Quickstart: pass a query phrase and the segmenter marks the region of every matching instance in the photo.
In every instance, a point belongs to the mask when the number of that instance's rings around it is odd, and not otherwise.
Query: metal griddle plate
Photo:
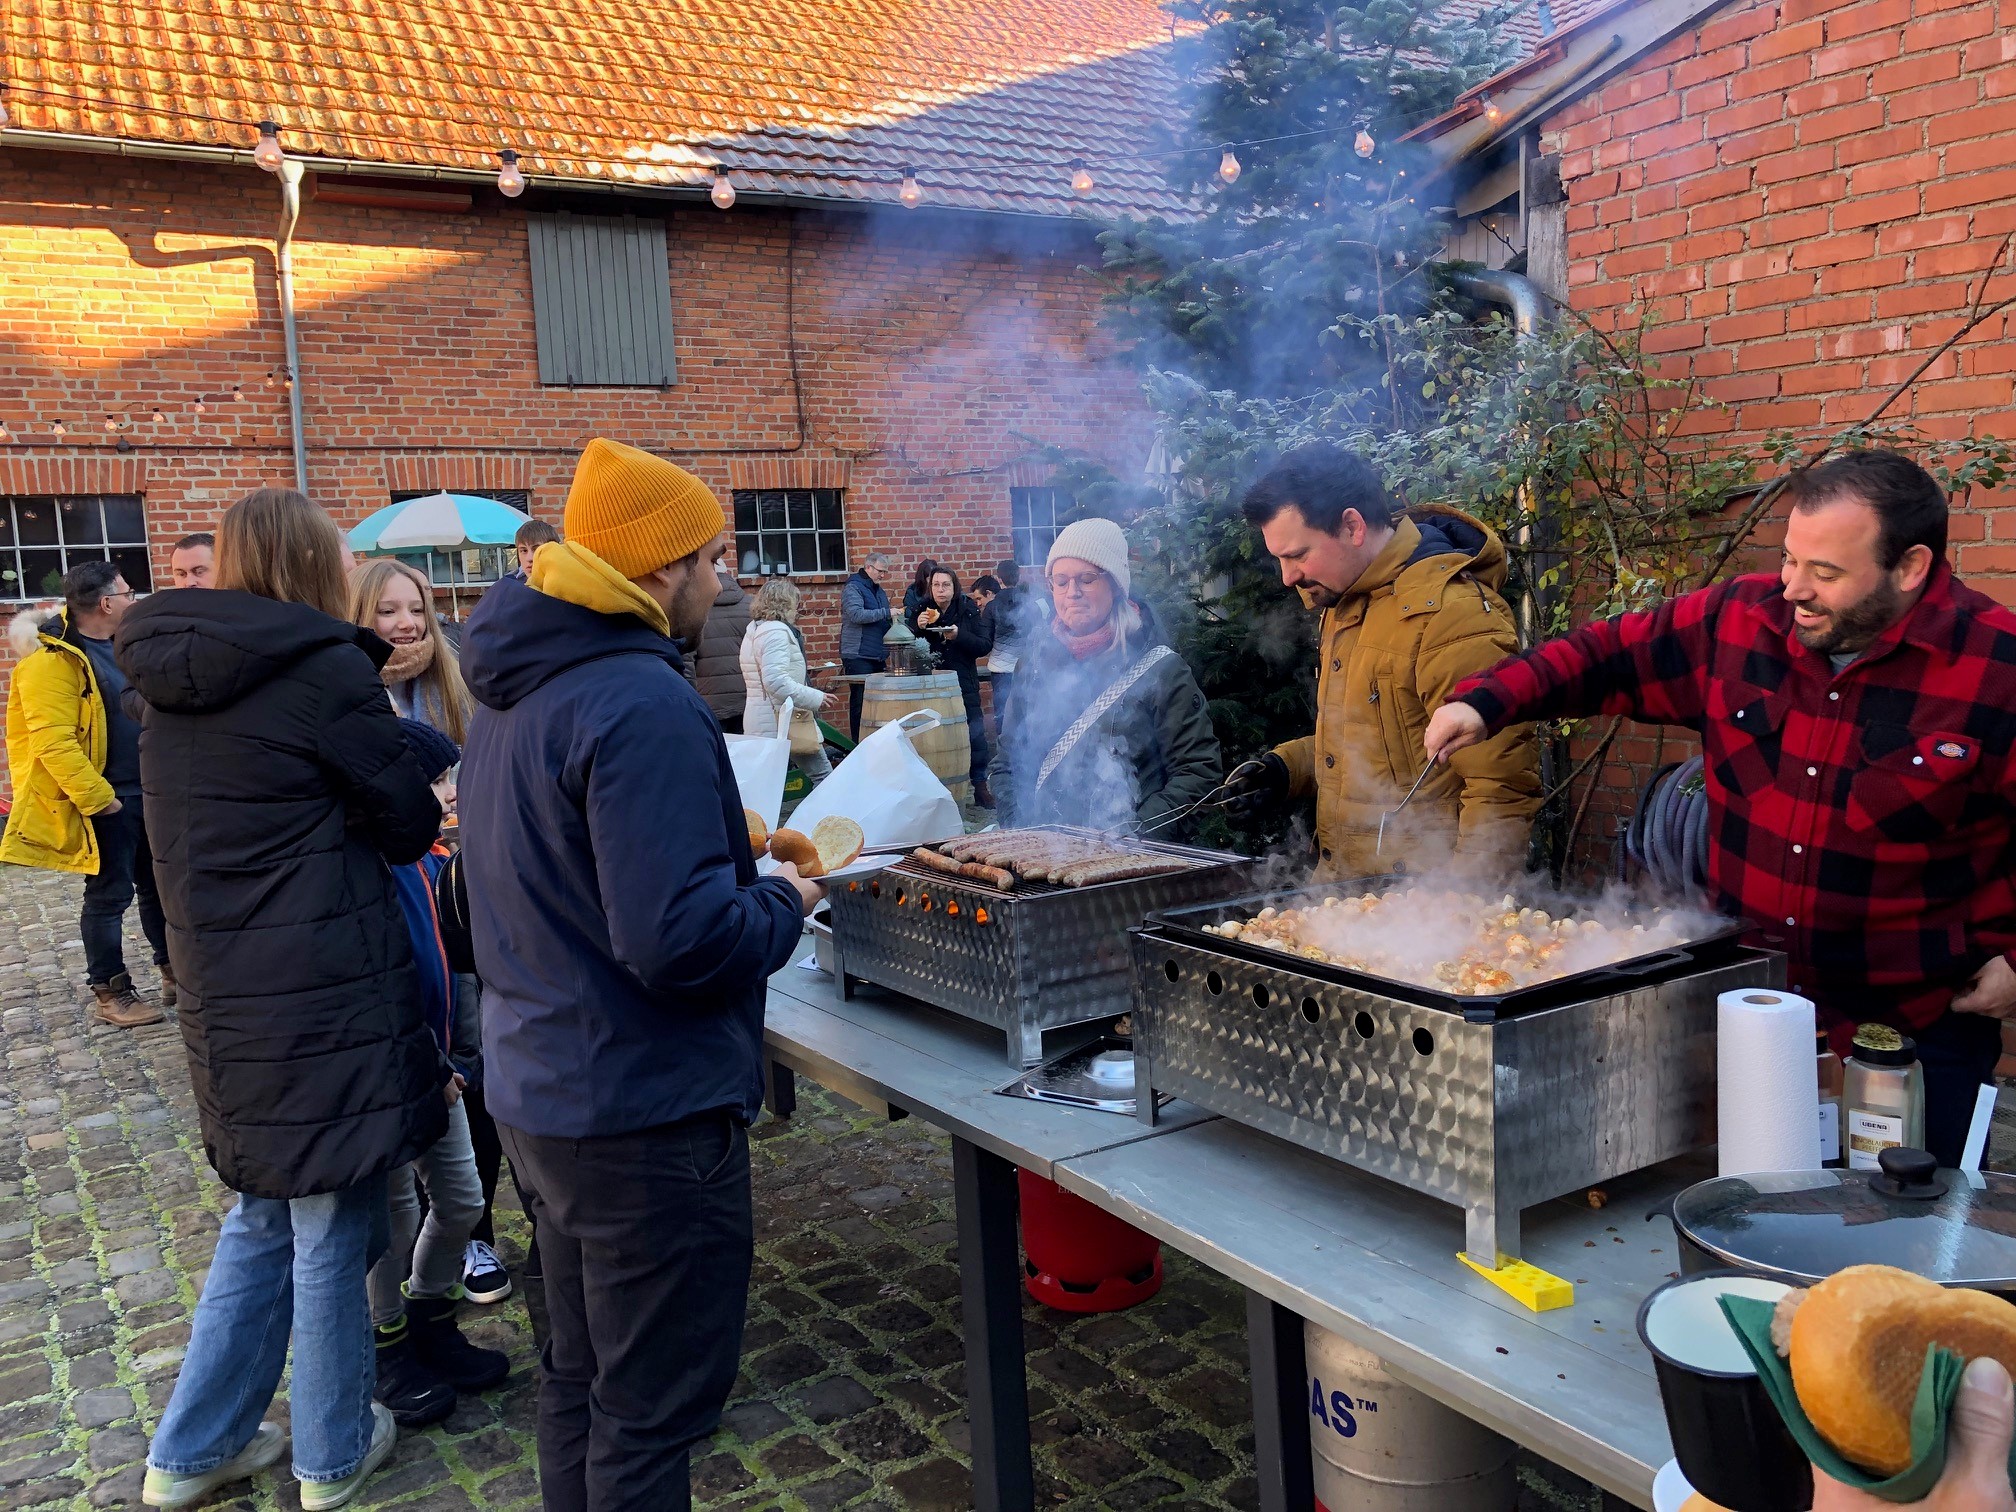
[[[1386,875],[1302,889],[1262,893],[1151,913],[1144,922],[1141,933],[1171,937],[1229,956],[1279,968],[1286,962],[1310,978],[1361,991],[1369,991],[1457,1014],[1472,1022],[1487,1022],[1608,995],[1624,988],[1716,966],[1731,958],[1752,926],[1740,920],[1725,920],[1723,927],[1674,947],[1500,994],[1470,995],[1451,993],[1406,980],[1390,978],[1207,932],[1207,926],[1233,921],[1245,922],[1265,907],[1287,908],[1319,905],[1329,897],[1381,892],[1415,880],[1399,875]]]

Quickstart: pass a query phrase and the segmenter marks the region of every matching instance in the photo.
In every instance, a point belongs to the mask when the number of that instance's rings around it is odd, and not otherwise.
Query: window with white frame
[[[0,601],[33,600],[60,596],[62,578],[69,569],[87,561],[109,560],[115,563],[130,587],[142,593],[151,591],[151,570],[141,495],[133,494],[91,494],[83,495],[0,495]]]
[[[460,550],[418,549],[392,553],[397,559],[425,573],[430,584],[438,588],[485,587],[516,571],[518,564],[514,545],[508,543]],[[457,489],[459,493],[494,500],[529,514],[529,490]],[[397,503],[442,492],[438,490],[393,491],[390,502]]]
[[[798,575],[847,572],[843,489],[754,489],[733,491],[737,572],[742,577],[768,576],[778,572]]]
[[[1060,529],[1059,517],[1068,514],[1076,499],[1065,490],[1047,487],[1010,487],[1012,555],[1017,565],[1041,568]]]

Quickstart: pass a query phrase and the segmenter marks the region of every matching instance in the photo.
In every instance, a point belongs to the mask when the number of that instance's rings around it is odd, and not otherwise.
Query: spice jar
[[[1850,1055],[1844,1063],[1843,1109],[1846,1159],[1850,1169],[1877,1170],[1882,1149],[1899,1147],[1922,1148],[1924,1140],[1924,1099],[1923,1072],[1916,1055],[1915,1042],[1887,1025],[1865,1024],[1857,1028]]]

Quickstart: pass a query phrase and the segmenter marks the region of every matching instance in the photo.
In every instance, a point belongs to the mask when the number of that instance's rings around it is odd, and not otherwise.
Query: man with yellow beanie
[[[725,743],[711,711],[686,679],[677,639],[696,640],[714,598],[725,518],[704,483],[670,462],[630,446],[596,438],[581,456],[565,506],[564,539],[539,547],[525,584],[506,579],[489,590],[464,631],[463,670],[477,703],[461,770],[460,799],[471,930],[483,995],[485,1078],[489,1107],[537,1231],[552,1331],[541,1361],[539,1459],[548,1512],[662,1512],[690,1507],[689,1450],[713,1431],[737,1371],[753,1236],[746,1129],[760,1108],[765,979],[788,962],[820,888],[788,867],[759,880]]]

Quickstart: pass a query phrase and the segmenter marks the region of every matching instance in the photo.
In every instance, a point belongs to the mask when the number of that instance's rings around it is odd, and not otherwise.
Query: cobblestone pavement
[[[76,882],[0,867],[0,1027],[7,1071],[0,1083],[0,1509],[136,1506],[146,1439],[168,1397],[227,1193],[213,1178],[200,1148],[179,1035],[172,1022],[132,1032],[96,1025],[83,1007]],[[696,1502],[705,1509],[907,1508],[946,1512],[971,1506],[948,1145],[914,1120],[890,1124],[807,1087],[793,1121],[758,1125],[754,1148],[758,1249],[742,1375],[719,1436],[695,1462]],[[1170,1253],[1161,1296],[1125,1314],[1076,1319],[1025,1306],[1041,1504],[1078,1508],[1246,1508],[1255,1504],[1242,1305],[1237,1288]],[[465,1310],[469,1336],[514,1357],[508,1386],[464,1405],[441,1428],[407,1435],[359,1507],[535,1508],[533,1336],[521,1296],[497,1307]],[[1530,1460],[1522,1466],[1526,1512],[1593,1508],[1590,1490]],[[245,1512],[298,1507],[292,1479],[265,1476],[212,1503]],[[500,1211],[500,1246],[514,1265],[523,1253],[523,1215]]]

